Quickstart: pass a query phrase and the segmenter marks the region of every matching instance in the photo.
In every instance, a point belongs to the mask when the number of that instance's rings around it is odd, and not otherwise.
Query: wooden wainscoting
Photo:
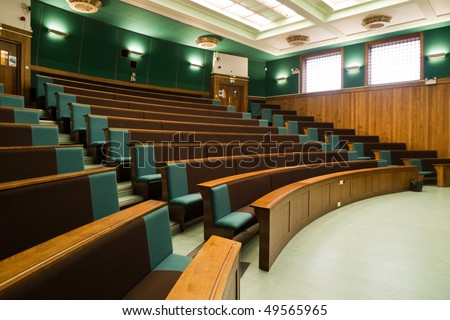
[[[396,85],[347,89],[337,91],[274,97],[269,97],[266,103],[280,104],[283,109],[296,110],[299,115],[307,115],[314,116],[316,121],[333,122],[336,128],[354,128],[357,135],[378,135],[381,142],[405,142],[408,149],[437,149],[439,157],[450,157],[450,128],[449,124],[450,114],[450,78],[439,79],[435,85],[425,85],[423,81]]]

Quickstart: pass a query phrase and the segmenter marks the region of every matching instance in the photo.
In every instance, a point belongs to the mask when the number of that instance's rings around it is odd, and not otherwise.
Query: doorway
[[[5,93],[19,95],[20,85],[20,65],[19,60],[20,56],[20,45],[16,43],[12,42],[6,41],[2,39],[0,42],[0,82],[4,84]]]

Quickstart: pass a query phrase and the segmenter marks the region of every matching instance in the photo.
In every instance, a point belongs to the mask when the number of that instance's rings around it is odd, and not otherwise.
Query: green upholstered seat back
[[[261,118],[266,120],[271,123],[272,121],[272,109],[267,109],[263,108],[261,111]]]
[[[213,223],[214,223],[231,213],[231,207],[229,197],[228,188],[226,184],[211,188],[210,191],[211,203],[212,207]]]
[[[169,164],[167,167],[167,180],[169,201],[178,197],[184,196],[189,193],[188,189],[188,185],[186,167],[186,163],[178,163],[174,164]]]
[[[341,145],[339,136],[337,135],[329,135],[329,142],[331,146],[331,150],[337,150],[341,149]]]
[[[412,165],[419,167],[419,171],[423,171],[422,163],[421,159],[409,159],[409,164]]]
[[[45,88],[44,84],[47,83],[53,83],[53,78],[40,75],[35,75],[36,85],[36,97],[38,98],[45,97]]]
[[[0,106],[6,106],[20,108],[24,108],[25,106],[24,96],[9,95],[1,94],[0,92]]]
[[[72,103],[71,106],[71,114],[72,126],[71,130],[74,132],[78,131],[82,131],[86,130],[86,123],[85,118],[84,116],[91,113],[91,109],[89,105],[84,105],[76,103]]]
[[[169,214],[167,205],[143,217],[146,226],[148,246],[151,266],[151,270],[153,270],[166,258],[173,253],[172,238],[171,236]]]
[[[2,83],[0,83],[0,93],[4,93],[4,84]]]
[[[108,128],[108,118],[101,116],[95,116],[88,114],[87,117],[87,131],[88,133],[87,142],[89,146],[94,146],[103,145],[106,141],[104,129]]]
[[[68,148],[57,148],[55,149],[57,161],[57,170],[58,174],[80,171],[84,170],[84,164],[83,147],[70,147]]]
[[[56,108],[57,102],[55,93],[58,92],[64,92],[64,87],[62,86],[50,83],[45,83],[44,89],[45,95],[45,107],[48,108]]]
[[[380,150],[379,153],[380,160],[385,160],[387,163],[387,165],[391,165],[392,164],[391,155],[391,151],[389,150]]]
[[[111,214],[119,211],[119,202],[117,186],[116,174],[115,170],[110,172],[102,173],[93,175],[89,175],[89,180],[91,192],[91,198],[93,213],[94,220],[97,220]]]
[[[69,104],[72,103],[77,102],[77,98],[75,95],[63,93],[59,92],[56,96],[56,98],[57,118],[60,120],[66,119],[70,119],[71,114],[70,113],[70,109]]]
[[[297,134],[299,133],[298,122],[294,121],[288,121],[288,134]]]
[[[118,162],[125,161],[130,161],[129,138],[130,135],[128,130],[118,130],[108,129],[109,135],[109,160]]]
[[[35,146],[44,146],[59,145],[59,134],[58,127],[50,126],[33,126],[31,127],[32,139],[32,145]]]
[[[310,141],[319,141],[318,130],[317,128],[308,128],[308,137]]]
[[[139,177],[151,174],[156,174],[156,167],[154,149],[154,145],[137,145],[132,147],[134,151],[135,156],[133,160],[134,162],[133,164],[135,168],[136,179],[139,179]]]
[[[36,110],[29,110],[23,109],[25,110],[18,109],[16,109],[12,112],[14,112],[14,122],[16,123],[31,124],[38,124],[40,123],[39,118],[39,112]]]
[[[273,115],[273,124],[271,125],[278,127],[284,127],[284,115],[276,114],[277,115]]]

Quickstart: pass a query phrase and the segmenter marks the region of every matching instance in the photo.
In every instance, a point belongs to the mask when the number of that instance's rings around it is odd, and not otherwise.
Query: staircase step
[[[84,162],[85,166],[88,165],[90,165],[95,164],[94,159],[93,157],[89,156],[84,156]]]
[[[136,195],[128,195],[130,196],[119,197],[119,205],[121,209],[137,204],[143,201],[144,200],[143,197]]]
[[[75,144],[75,142],[71,140],[71,136],[70,134],[66,134],[60,133],[59,136],[59,143],[62,144]]]

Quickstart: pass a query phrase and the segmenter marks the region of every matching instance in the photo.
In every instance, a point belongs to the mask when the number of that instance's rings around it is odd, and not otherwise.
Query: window
[[[304,57],[302,65],[303,72],[302,73],[302,92],[307,93],[332,90],[338,90],[342,88],[342,57],[341,50],[323,54]]]
[[[373,44],[368,44],[368,85],[385,84],[408,81],[421,80],[421,40],[420,35],[409,36],[409,37],[392,41]]]

